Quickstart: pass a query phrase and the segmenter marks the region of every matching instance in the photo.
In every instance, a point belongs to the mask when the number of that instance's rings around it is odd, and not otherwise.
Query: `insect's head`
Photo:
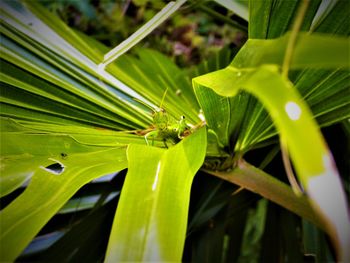
[[[160,109],[154,112],[153,117],[154,126],[161,130],[162,130],[166,129],[168,125],[169,119],[167,112],[162,108],[160,108]]]
[[[165,130],[168,127],[169,123],[169,117],[166,111],[162,106],[167,92],[168,88],[167,88],[164,93],[161,100],[160,105],[158,108],[154,108],[147,104],[135,98],[133,99],[139,102],[153,111],[152,118],[153,116],[153,126],[161,130]]]
[[[188,128],[188,126],[185,119],[185,116],[182,115],[180,118],[179,123],[178,121],[179,129],[181,132],[181,133]]]

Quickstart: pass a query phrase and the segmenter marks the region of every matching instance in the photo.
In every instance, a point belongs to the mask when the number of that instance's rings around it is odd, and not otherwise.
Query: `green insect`
[[[167,141],[171,141],[174,144],[178,143],[183,138],[191,133],[191,129],[189,125],[185,122],[185,116],[181,116],[180,120],[176,121],[175,119],[168,115],[166,111],[162,106],[167,90],[166,90],[164,94],[160,105],[158,110],[151,109],[154,111],[153,115],[153,124],[147,132],[144,137],[148,146],[149,144],[148,138],[152,138],[152,144],[153,146],[154,139],[158,139],[162,140],[168,149]]]
[[[190,128],[187,124],[183,115],[179,121],[174,121],[170,118],[165,110],[162,107],[160,110],[155,112],[153,115],[154,126],[154,130],[148,132],[145,136],[145,140],[148,146],[149,145],[148,138],[152,137],[152,139],[157,138],[162,140],[167,148],[166,142],[170,140],[175,144],[185,137],[185,134],[188,134],[190,132]]]

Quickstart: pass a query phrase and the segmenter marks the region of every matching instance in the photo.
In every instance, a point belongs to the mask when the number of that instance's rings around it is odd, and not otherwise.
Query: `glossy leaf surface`
[[[310,111],[305,103],[300,96],[292,86],[290,82],[279,74],[277,66],[264,66],[255,70],[239,70],[228,67],[227,69],[208,74],[194,79],[194,85],[201,86],[210,87],[222,96],[234,96],[240,88],[243,88],[257,97],[265,106],[270,113],[279,132],[282,139],[287,143],[290,155],[298,175],[299,179],[313,200],[332,225],[329,229],[329,233],[333,236],[333,240],[339,247],[339,256],[345,259],[349,257],[345,249],[350,243],[350,231],[349,224],[350,220],[347,211],[347,204],[338,173],[333,162],[332,155],[329,151],[316,123],[313,119]],[[329,200],[336,199],[338,204],[337,208],[328,204],[323,200]],[[325,193],[324,189],[327,185],[328,191]]]
[[[37,167],[27,188],[18,198],[1,211],[0,216],[0,228],[2,229],[0,239],[2,246],[1,261],[13,261],[29,243],[39,231],[48,221],[69,199],[73,194],[85,184],[97,177],[123,169],[127,166],[127,162],[125,153],[126,147],[121,147],[112,149],[97,151],[89,153],[77,154],[72,154],[65,160],[56,160],[52,158],[46,159],[46,163],[42,166]],[[58,165],[63,168],[61,172],[56,172],[52,169],[49,169],[49,165]]]
[[[273,128],[271,120],[261,105],[253,98],[241,92],[234,98],[226,98],[239,92],[226,78],[235,78],[235,85],[242,83],[252,74],[254,68],[264,64],[270,64],[281,65],[284,58],[284,53],[288,40],[289,34],[277,39],[269,40],[249,40],[235,57],[231,64],[224,69],[210,73],[210,75],[204,75],[198,78],[206,82],[206,86],[216,86],[216,90],[225,89],[222,94],[217,95],[205,88],[198,89],[194,86],[197,97],[206,117],[209,128],[213,129],[220,139],[223,145],[231,147],[227,142],[236,143],[235,151],[244,152],[258,143],[262,143],[277,133]],[[350,97],[346,91],[349,87],[348,82],[350,77],[348,69],[350,66],[348,58],[350,43],[349,38],[320,34],[311,35],[301,34],[291,63],[291,68],[305,68],[295,81],[297,86],[311,106],[320,123],[329,126],[331,118],[334,122],[350,117],[349,105]],[[328,47],[315,40],[317,39],[336,43],[340,46],[332,51],[332,58],[329,57]],[[216,105],[214,112],[212,109],[212,105]],[[320,67],[326,68],[322,70],[316,69]],[[324,102],[320,104],[317,98]],[[332,63],[325,63],[330,59]],[[307,51],[307,55],[303,52]]]
[[[106,130],[102,129],[86,128],[75,126],[69,126],[31,122],[17,122],[11,119],[5,118],[0,118],[1,124],[1,142],[0,147],[2,160],[1,161],[0,188],[0,196],[5,196],[20,186],[34,174],[40,166],[45,167],[56,160],[63,162],[70,159],[71,155],[103,151],[117,147],[124,147],[126,150],[126,145],[131,142],[144,144],[143,137],[125,133]],[[101,155],[101,161],[105,156]]]
[[[1,61],[1,115],[10,118],[9,130],[1,130],[2,157],[1,193],[6,195],[34,175],[49,173],[49,178],[59,178],[64,174],[51,174],[62,167],[56,162],[67,164],[72,155],[77,167],[76,174],[69,174],[73,178],[83,176],[79,171],[86,169],[97,160],[101,163],[110,159],[105,153],[129,143],[144,143],[144,138],[135,134],[118,133],[114,130],[146,129],[151,124],[151,117],[145,108],[132,98],[140,94],[155,106],[159,106],[164,91],[169,88],[164,105],[167,111],[177,119],[184,114],[190,123],[197,124],[198,105],[193,95],[189,79],[183,70],[175,66],[170,59],[152,50],[140,48],[135,49],[136,56],[124,55],[106,69],[106,74],[98,75],[97,65],[102,61],[106,48],[98,42],[72,30],[34,1],[27,1],[26,7],[14,0],[4,1],[14,6],[14,10],[1,11],[5,21],[1,21],[2,44]],[[310,107],[320,125],[329,125],[349,118],[349,71],[334,67],[346,65],[349,51],[339,52],[345,46],[337,41],[338,37],[331,39],[311,35],[307,53],[303,46],[297,53],[305,61],[295,60],[293,68],[315,67],[290,72],[290,78]],[[208,134],[209,156],[227,156],[226,150],[231,153],[245,152],[268,142],[272,136],[277,134],[267,113],[260,103],[245,91],[234,97],[219,96],[210,89],[201,87],[197,97],[210,125],[217,132]],[[265,41],[260,39],[282,37],[293,22],[299,2],[279,0],[259,1],[252,0],[250,4],[249,40],[240,54],[240,62],[231,66],[236,67],[255,67],[269,63],[282,64],[287,37]],[[349,27],[349,1],[337,1],[333,9],[316,24],[311,25],[320,0],[311,1],[301,30],[348,35]],[[208,259],[205,248],[209,246],[214,252],[211,258],[216,261],[223,253],[220,241],[224,240],[226,222],[222,223],[216,236],[207,235],[206,243],[197,250],[201,263]],[[203,68],[202,74],[219,69],[207,64]],[[82,166],[78,165],[80,159],[94,157],[92,161]],[[265,231],[266,235],[275,235],[278,231],[275,224],[271,223],[272,232]],[[219,67],[228,65],[231,58],[225,54],[220,61],[226,62]],[[211,211],[199,223],[203,224],[215,213]],[[263,248],[276,255],[277,246],[270,249],[267,244]],[[36,205],[30,203],[29,208],[35,209],[43,203],[39,199]],[[238,230],[245,224],[244,216],[237,225]],[[52,188],[46,187],[48,193],[41,193],[46,199]],[[329,65],[331,70],[315,69]],[[42,169],[52,165],[51,173]],[[212,210],[217,211],[222,207],[217,204]],[[241,242],[234,240],[233,244],[238,247]],[[61,252],[59,245],[53,254]],[[135,193],[141,201],[144,196]],[[8,124],[2,121],[1,129]],[[237,214],[232,212],[231,217],[237,218]],[[164,209],[175,207],[172,203]],[[312,54],[313,62],[307,61]],[[20,237],[15,230],[12,235]],[[271,192],[271,188],[266,187],[266,192]],[[323,202],[329,204],[330,198]],[[80,238],[79,231],[74,234]],[[219,149],[218,144],[226,147]],[[325,187],[322,192],[330,191]],[[145,179],[137,177],[136,181]],[[235,230],[232,236],[237,237]],[[301,217],[308,218],[303,213]],[[66,243],[64,238],[60,243]]]
[[[297,42],[293,54],[290,66],[291,69],[312,68],[320,68],[324,69],[335,68],[339,68],[343,67],[348,68],[350,63],[348,58],[350,55],[350,38],[347,37],[335,36],[324,34],[317,34],[299,33]],[[282,66],[288,43],[290,36],[290,32],[278,38],[265,40],[255,39],[249,39],[234,59],[233,65],[240,68],[256,67],[265,64],[273,64]],[[332,45],[332,49],[328,48]]]
[[[129,169],[121,195],[110,238],[105,262],[134,261],[181,261],[187,224],[187,217],[191,185],[194,175],[203,163],[206,150],[206,129],[202,128],[186,138],[175,146],[167,150],[147,146],[131,144],[128,148],[127,153],[129,164]]]

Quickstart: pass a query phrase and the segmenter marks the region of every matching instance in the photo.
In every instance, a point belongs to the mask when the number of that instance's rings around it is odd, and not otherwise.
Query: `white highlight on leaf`
[[[161,162],[158,163],[158,164],[156,173],[153,185],[152,186],[152,191],[155,191],[156,188],[158,183],[159,174],[161,166]]]
[[[244,1],[238,1],[230,0],[232,1],[222,0],[214,0],[214,1],[228,9],[234,12],[235,14],[244,19],[248,22],[249,18],[248,6],[241,3],[239,3]]]
[[[348,249],[350,246],[350,216],[347,207],[347,203],[341,182],[333,160],[331,154],[329,153],[323,156],[324,169],[324,173],[320,174],[321,175],[311,177],[308,182],[308,193],[321,209],[323,213],[327,216],[335,227],[336,233],[342,247],[343,259],[350,259],[350,250]]]
[[[297,103],[293,102],[289,101],[291,102],[286,103],[285,108],[285,110],[287,114],[291,120],[298,120],[300,118],[302,111],[300,107]]]
[[[98,63],[97,70],[97,71],[99,75],[103,75],[104,74],[105,64],[101,63],[99,65]]]
[[[116,47],[107,53],[104,57],[104,61],[102,62],[105,66],[117,59],[120,56],[126,52],[149,34],[157,27],[162,23],[177,10],[181,7],[182,4],[186,2],[186,0],[179,0],[175,2],[170,2],[159,12],[150,20],[135,32],[132,35],[122,42]]]

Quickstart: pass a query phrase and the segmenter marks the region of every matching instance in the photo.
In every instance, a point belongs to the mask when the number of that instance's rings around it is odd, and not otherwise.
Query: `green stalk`
[[[269,200],[308,220],[320,228],[326,231],[324,222],[322,220],[314,211],[311,206],[306,195],[298,196],[295,195],[291,187],[248,163],[242,159],[237,162],[237,166],[233,170],[228,172],[222,171],[212,171],[204,170],[208,173],[232,183],[233,183],[260,195]]]
[[[282,71],[282,75],[286,77],[288,77],[289,66],[291,62],[293,55],[294,48],[297,41],[298,34],[302,25],[303,20],[307,10],[310,0],[303,0],[300,5],[298,10],[298,14],[294,22],[291,34],[286,49],[286,51],[283,63]]]

